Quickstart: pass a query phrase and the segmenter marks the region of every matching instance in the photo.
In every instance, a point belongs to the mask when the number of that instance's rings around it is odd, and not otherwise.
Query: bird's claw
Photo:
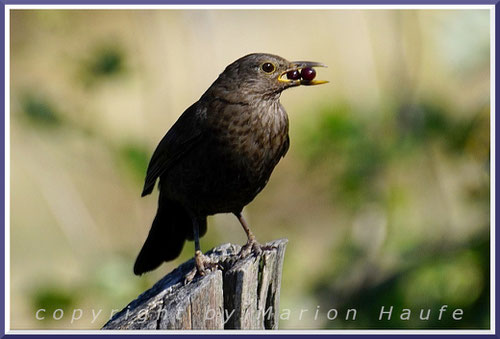
[[[278,249],[278,246],[277,246],[273,244],[274,245],[261,245],[260,249],[263,251],[270,251]]]
[[[196,276],[197,274],[201,276],[205,276],[213,271],[218,268],[219,264],[220,263],[212,261],[208,256],[203,255],[201,251],[196,251],[194,258],[195,262],[195,266],[190,272],[185,275],[184,284],[185,285],[192,281]]]
[[[196,275],[197,271],[197,269],[195,266],[193,269],[184,276],[184,285],[186,285],[193,280]]]
[[[261,255],[263,251],[267,251],[275,249],[277,249],[277,246],[273,245],[261,245],[261,244],[257,242],[255,238],[251,239],[249,239],[247,243],[241,248],[240,254],[240,258],[244,258],[253,253],[257,256]]]

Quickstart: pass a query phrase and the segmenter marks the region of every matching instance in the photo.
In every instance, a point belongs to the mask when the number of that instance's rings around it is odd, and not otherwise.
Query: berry
[[[301,75],[304,80],[309,81],[313,80],[314,79],[316,75],[316,71],[312,68],[306,67],[301,70]]]
[[[292,70],[288,72],[287,73],[287,78],[291,80],[299,80],[301,78],[300,74],[298,70]]]

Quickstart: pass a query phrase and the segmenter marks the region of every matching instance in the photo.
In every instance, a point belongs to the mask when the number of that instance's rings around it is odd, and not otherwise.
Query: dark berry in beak
[[[298,80],[302,77],[301,76],[298,70],[292,70],[288,72],[287,73],[287,78],[291,80]]]
[[[316,71],[312,68],[306,67],[301,70],[301,75],[304,80],[309,81],[313,80],[314,79],[316,75]]]

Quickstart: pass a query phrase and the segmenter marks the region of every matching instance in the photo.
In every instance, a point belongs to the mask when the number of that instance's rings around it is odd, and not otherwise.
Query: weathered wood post
[[[259,256],[251,255],[243,259],[237,258],[241,246],[229,244],[218,246],[206,254],[213,260],[219,262],[220,268],[205,276],[197,277],[187,284],[183,281],[185,276],[194,266],[193,258],[184,263],[160,280],[150,289],[143,293],[104,325],[103,329],[116,330],[149,329],[153,330],[164,329],[191,329],[195,330],[240,329],[278,329],[280,289],[284,256],[287,240],[281,239],[265,244],[272,249],[264,251]]]

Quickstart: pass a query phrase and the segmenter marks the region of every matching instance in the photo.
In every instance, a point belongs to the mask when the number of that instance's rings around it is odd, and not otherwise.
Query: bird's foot
[[[261,255],[263,251],[266,251],[276,249],[277,247],[273,245],[262,245],[253,237],[248,239],[247,243],[241,248],[240,254],[240,258],[244,258],[253,253],[257,256]]]
[[[190,272],[185,275],[184,284],[191,282],[196,276],[198,274],[201,276],[207,275],[219,267],[219,263],[213,261],[208,257],[202,254],[199,250],[195,252],[194,261],[195,259],[195,266]]]

